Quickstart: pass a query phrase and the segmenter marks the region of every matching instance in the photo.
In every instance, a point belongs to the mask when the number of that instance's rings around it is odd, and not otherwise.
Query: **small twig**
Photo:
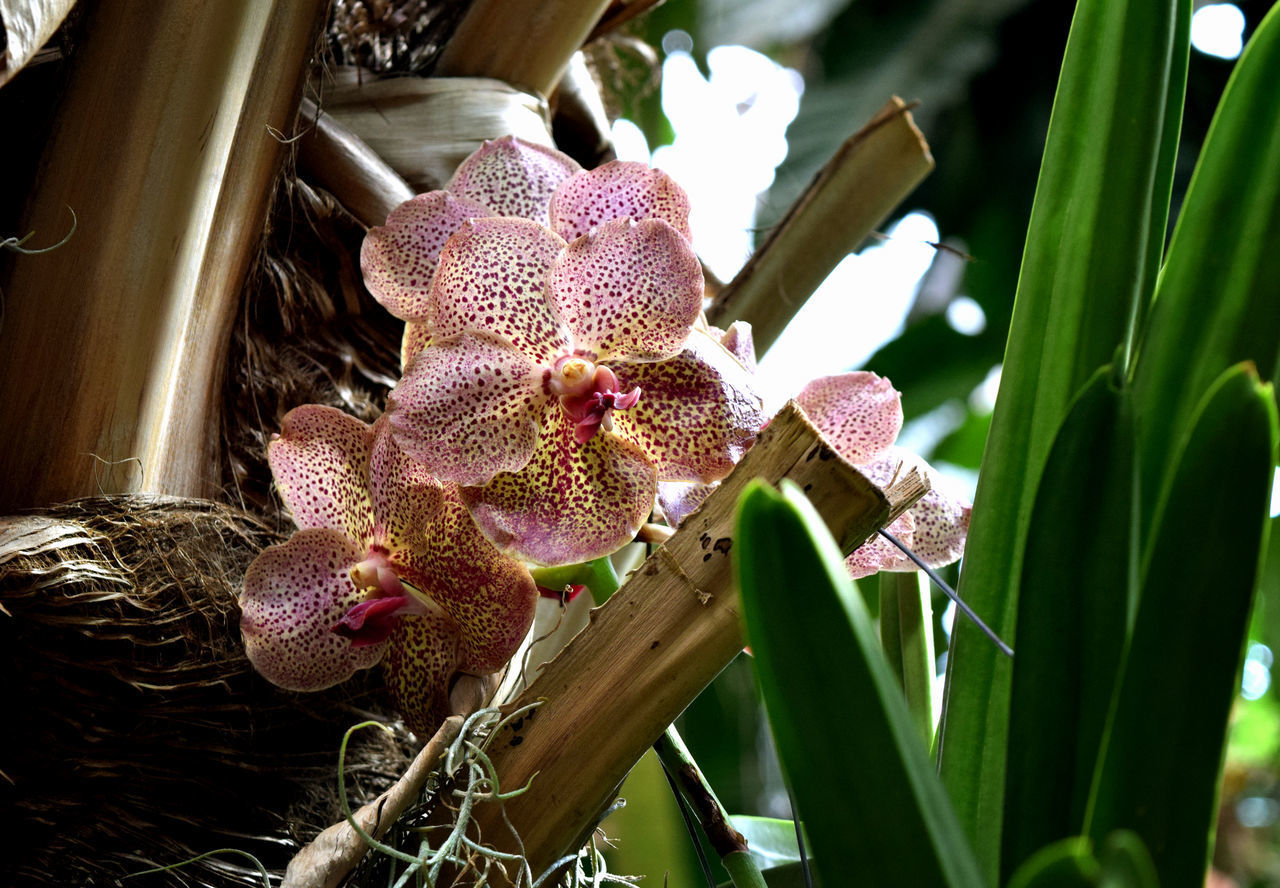
[[[959,596],[955,590],[909,548],[888,531],[882,528],[878,532],[910,558],[956,605],[958,609],[976,625],[997,647],[1000,651],[1011,658],[1015,655],[1013,649],[1000,638]]]
[[[699,822],[712,847],[722,858],[731,853],[749,850],[747,839],[731,825],[728,815],[716,796],[712,788],[708,785],[675,727],[671,725],[654,744],[654,749],[667,772],[677,776],[682,797],[691,805],[698,815]]]
[[[387,728],[379,722],[364,722],[349,729],[339,750],[339,799],[347,819],[326,829],[289,862],[283,888],[332,888],[342,882],[371,848],[409,865],[406,874],[417,873],[430,866],[426,879],[433,885],[446,863],[466,868],[474,855],[484,859],[484,868],[503,860],[522,863],[522,875],[533,881],[521,854],[509,854],[479,845],[465,835],[472,806],[478,801],[503,801],[527,791],[529,783],[505,794],[499,787],[496,771],[485,750],[494,733],[513,718],[528,713],[530,705],[504,717],[498,709],[480,709],[464,719],[460,716],[448,717],[397,783],[370,803],[353,812],[347,801],[344,773],[346,750],[352,732],[365,727]],[[447,775],[465,767],[469,776],[466,790],[460,790],[461,800],[448,837],[434,850],[425,840],[418,854],[410,854],[381,841],[395,823],[422,794],[430,776],[440,770]],[[478,744],[471,737],[482,731],[485,737]],[[462,856],[468,850],[476,854]]]

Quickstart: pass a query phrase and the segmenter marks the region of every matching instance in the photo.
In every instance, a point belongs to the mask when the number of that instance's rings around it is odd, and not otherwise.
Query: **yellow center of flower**
[[[591,378],[594,373],[595,367],[591,362],[579,357],[574,357],[564,363],[560,370],[560,374],[566,386],[571,387],[578,387]]]
[[[555,394],[563,396],[582,395],[590,390],[596,371],[596,365],[588,359],[580,356],[564,356],[557,361],[553,371],[552,386]]]

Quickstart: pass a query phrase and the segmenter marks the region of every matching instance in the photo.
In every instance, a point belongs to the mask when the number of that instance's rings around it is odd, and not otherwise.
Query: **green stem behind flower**
[[[697,812],[699,824],[732,880],[735,888],[765,888],[766,884],[756,861],[750,855],[746,838],[733,827],[728,814],[694,760],[673,724],[654,744],[655,751],[678,791]]]
[[[568,586],[582,585],[588,588],[597,606],[603,604],[620,587],[620,580],[609,556],[586,562],[556,567],[534,568],[530,572],[536,584],[547,589],[561,590]]]
[[[928,586],[921,583],[920,573],[912,572],[881,572],[879,576],[881,603],[881,642],[890,665],[901,683],[914,724],[927,746],[933,741],[933,698],[935,679],[931,605]]]
[[[722,859],[722,863],[728,873],[735,888],[767,888],[767,884],[761,871],[755,860],[748,851],[736,851],[726,855]]]

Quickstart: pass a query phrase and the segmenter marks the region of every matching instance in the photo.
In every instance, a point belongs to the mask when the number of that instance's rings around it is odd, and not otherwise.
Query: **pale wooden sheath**
[[[486,140],[510,134],[552,148],[549,114],[545,100],[516,89],[500,81],[481,77],[449,78],[377,78],[353,68],[339,68],[332,72],[321,99],[322,113],[355,134],[407,182],[415,194],[445,187],[460,163]]]
[[[707,310],[708,321],[723,328],[735,319],[751,322],[757,354],[763,356],[789,322],[838,263],[866,239],[932,170],[934,162],[926,142],[903,101],[893,96],[866,125],[844,142],[733,281],[720,290]]]
[[[610,5],[609,0],[475,0],[442,54],[435,69],[436,76],[479,76],[496,78],[523,90],[548,97],[559,82],[573,55],[583,44]]]
[[[0,344],[0,513],[96,493],[150,492],[205,497],[216,495],[218,424],[226,348],[244,276],[258,247],[283,147],[278,134],[291,130],[302,77],[327,5],[323,0],[188,0],[157,3],[105,0],[95,5],[22,228],[51,243],[71,226],[70,206],[79,221],[73,238],[53,253],[16,257],[3,288],[6,310]]]

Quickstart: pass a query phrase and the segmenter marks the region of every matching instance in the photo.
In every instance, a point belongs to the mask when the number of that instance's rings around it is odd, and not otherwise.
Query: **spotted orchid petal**
[[[240,599],[242,632],[247,655],[258,672],[273,683],[290,690],[307,691],[321,690],[347,679],[357,671],[375,666],[387,649],[387,641],[358,647],[332,630],[352,608],[365,600],[351,579],[351,569],[363,558],[364,552],[340,532],[326,527],[300,530],[285,544],[266,548],[248,569]]]
[[[419,553],[394,553],[391,560],[403,566],[402,575],[420,587],[458,626],[458,669],[476,674],[486,674],[500,668],[517,650],[533,620],[538,592],[528,569],[521,563],[499,553],[480,532],[462,502],[456,488],[446,488],[443,504],[427,546]]]
[[[451,711],[448,695],[449,680],[458,669],[459,626],[447,615],[433,608],[427,614],[402,619],[394,629],[382,662],[384,678],[396,709],[401,715],[407,727],[421,738],[430,737]]]
[[[882,570],[899,570],[902,563],[909,561],[899,548],[877,533],[870,538],[846,558],[846,566],[853,578],[858,579],[874,574]],[[906,546],[912,547],[915,524],[909,511],[898,517],[886,529]]]
[[[446,242],[468,219],[493,215],[483,204],[443,191],[436,191],[416,196],[401,204],[388,215],[385,225],[370,229],[362,244],[360,262],[366,286],[378,302],[401,320],[422,322],[429,320],[429,294],[438,259]]]
[[[753,374],[758,370],[751,325],[744,321],[735,321],[726,331],[713,326],[707,328],[708,334],[739,360]]]
[[[443,481],[474,485],[485,484],[499,472],[520,471],[536,449],[540,419],[546,412],[548,396],[543,390],[543,370],[495,334],[468,332],[440,340],[414,358],[388,399],[387,416],[397,445],[412,458],[422,463],[426,471]]]
[[[669,223],[688,241],[691,237],[689,222],[690,203],[684,190],[667,174],[639,162],[613,161],[595,169],[578,172],[560,186],[551,200],[550,211],[551,227],[567,241],[588,233],[607,222],[624,218],[636,220],[661,219]]]
[[[451,192],[480,203],[493,211],[481,215],[497,215],[523,217],[545,225],[549,224],[548,208],[552,195],[561,184],[582,169],[575,161],[559,151],[510,136],[487,141],[458,167],[448,187]]]
[[[638,446],[657,463],[659,479],[709,482],[725,477],[754,440],[765,420],[760,396],[755,393],[752,376],[740,362],[704,333],[695,329],[690,335],[685,348],[677,357],[658,363],[619,363],[613,367],[622,390],[640,389],[639,401],[629,410],[612,413],[617,434]]]
[[[268,445],[268,460],[281,496],[300,528],[323,528],[336,531],[357,544],[364,545],[372,534],[372,508],[368,487],[368,472],[370,448],[370,426],[330,406],[306,405],[290,411],[284,418],[282,432]]]
[[[931,567],[937,568],[953,563],[963,555],[972,506],[967,501],[949,493],[940,483],[940,475],[920,457],[904,448],[893,446],[871,462],[858,467],[873,482],[881,486],[888,485],[895,475],[913,467],[929,479],[930,489],[907,513],[912,517],[914,526],[912,542],[906,544]],[[897,550],[894,559],[886,561],[882,569],[894,571],[909,571],[917,569],[915,563]]]
[[[468,221],[448,241],[441,255],[431,294],[432,334],[440,339],[468,330],[482,330],[502,337],[529,359],[548,364],[569,346],[568,332],[547,300],[545,290],[547,275],[566,244],[548,229],[526,219],[490,218]]]
[[[820,378],[807,384],[795,400],[840,455],[853,464],[860,465],[869,462],[894,443],[902,426],[903,416],[899,394],[887,379],[870,372],[859,371]]]
[[[691,482],[665,481],[658,484],[657,502],[669,527],[678,528],[691,513],[697,509],[718,486],[718,482],[709,483]]]
[[[610,554],[634,537],[654,505],[657,479],[654,465],[640,447],[612,433],[597,434],[583,445],[574,440],[574,422],[557,410],[551,413],[533,458],[519,474],[500,473],[486,486],[462,488],[462,498],[482,532],[505,553],[544,565],[579,563]]]
[[[405,327],[401,343],[401,365],[402,369],[408,366],[412,359],[420,352],[426,349],[432,341],[431,329],[428,325],[414,322],[407,322]]]
[[[385,414],[374,425],[370,433],[373,440],[368,483],[371,494],[374,523],[372,541],[393,553],[398,551],[419,552],[425,548],[430,537],[441,532],[433,526],[443,502],[442,485],[421,462],[411,459],[395,444],[388,418]]]
[[[556,261],[550,273],[549,298],[571,333],[578,351],[594,353],[600,361],[615,359],[638,361],[662,360],[678,354],[701,310],[704,285],[701,267],[689,244],[668,223],[654,219],[637,223],[624,219],[603,223],[593,233],[574,240]]]

